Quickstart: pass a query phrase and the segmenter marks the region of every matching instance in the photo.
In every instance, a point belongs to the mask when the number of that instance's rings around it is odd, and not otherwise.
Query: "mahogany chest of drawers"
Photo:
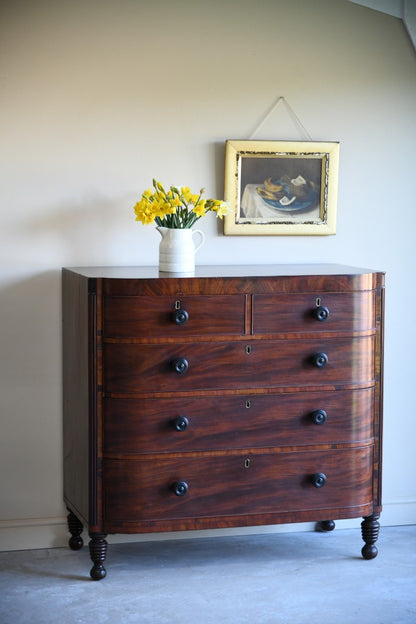
[[[64,491],[72,549],[81,548],[83,525],[89,530],[93,580],[105,577],[106,534],[184,530],[316,521],[322,530],[332,530],[335,519],[362,517],[363,557],[375,558],[381,507],[381,444],[384,275],[379,272],[335,265],[200,267],[192,278],[159,273],[156,267],[63,269]]]

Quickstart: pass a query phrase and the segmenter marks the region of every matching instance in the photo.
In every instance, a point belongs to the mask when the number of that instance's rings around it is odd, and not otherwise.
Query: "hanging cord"
[[[255,129],[249,137],[250,141],[256,133],[260,130],[268,119],[277,108],[282,101],[284,103],[289,113],[292,117],[297,125],[301,128],[304,133],[308,138],[309,141],[312,141],[312,138],[296,114],[292,108],[283,96],[279,96],[278,98],[269,111],[268,111],[263,119]]]

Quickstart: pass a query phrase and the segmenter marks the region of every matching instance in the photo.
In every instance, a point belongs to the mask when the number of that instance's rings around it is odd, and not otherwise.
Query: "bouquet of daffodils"
[[[216,216],[222,218],[227,212],[226,202],[214,199],[201,199],[205,189],[201,189],[199,194],[193,194],[188,187],[178,188],[172,185],[167,192],[161,183],[153,179],[154,190],[149,189],[143,193],[141,198],[134,207],[136,219],[145,225],[154,223],[161,227],[183,229],[192,227],[196,221],[210,211],[215,212]]]

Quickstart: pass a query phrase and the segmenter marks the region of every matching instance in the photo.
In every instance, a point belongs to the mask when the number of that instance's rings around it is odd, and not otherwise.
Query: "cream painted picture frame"
[[[225,182],[224,195],[230,209],[224,220],[224,235],[332,235],[336,233],[337,192],[338,188],[339,142],[258,141],[242,140],[227,140],[226,144],[225,159]]]

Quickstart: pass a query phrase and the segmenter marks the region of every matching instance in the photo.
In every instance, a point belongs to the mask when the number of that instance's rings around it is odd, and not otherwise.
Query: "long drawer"
[[[315,452],[285,452],[250,454],[244,453],[189,456],[180,455],[174,458],[159,458],[151,457],[138,460],[104,460],[103,484],[104,504],[104,521],[110,524],[120,522],[125,523],[164,519],[195,518],[261,513],[270,514],[289,509],[293,512],[365,505],[372,501],[372,477],[373,445],[356,449],[344,449]]]
[[[372,416],[374,405],[374,387],[347,391],[286,393],[261,395],[154,398],[104,399],[104,454],[109,455],[125,455],[181,451],[212,450],[346,443],[356,443],[373,437]]]
[[[351,339],[243,341],[210,343],[166,344],[105,343],[104,348],[105,393],[173,392],[192,390],[218,390],[242,388],[269,388],[287,386],[305,386],[350,384],[371,382],[374,377],[374,336],[368,336]]]

